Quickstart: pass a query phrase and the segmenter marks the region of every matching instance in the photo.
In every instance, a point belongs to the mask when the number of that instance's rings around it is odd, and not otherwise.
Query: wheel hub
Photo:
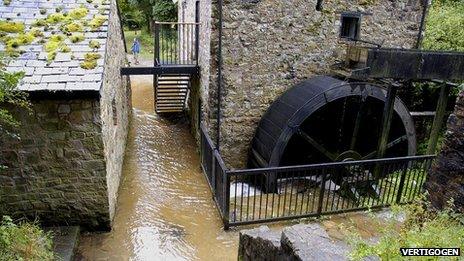
[[[362,156],[357,152],[352,150],[348,150],[348,151],[343,152],[337,156],[336,161],[339,162],[355,161],[363,159],[362,158]]]

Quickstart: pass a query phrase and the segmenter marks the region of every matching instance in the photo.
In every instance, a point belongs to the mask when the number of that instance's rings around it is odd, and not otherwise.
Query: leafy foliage
[[[439,50],[445,50],[464,51],[464,1],[460,0],[434,0],[429,12],[427,19],[426,30],[423,46],[424,49]]]
[[[401,259],[401,254],[399,248],[404,247],[460,247],[464,245],[464,215],[452,212],[451,207],[443,211],[435,212],[429,210],[430,206],[422,201],[419,201],[413,204],[404,206],[395,206],[392,208],[394,215],[405,214],[405,221],[399,224],[396,218],[385,221],[377,225],[381,235],[377,243],[368,243],[362,240],[360,236],[353,232],[349,242],[354,246],[354,250],[350,253],[350,257],[355,260],[359,260],[371,256],[377,256],[384,260],[397,260]],[[432,258],[427,258],[427,260],[435,260]]]
[[[0,260],[10,261],[17,260],[54,260],[54,255],[52,249],[52,243],[51,236],[48,234],[43,232],[36,224],[23,222],[16,225],[9,216],[4,216],[2,221],[0,223]]]
[[[141,11],[143,10],[138,8],[137,2],[129,0],[118,0],[118,5],[121,11],[121,20],[125,27],[127,27],[131,29],[138,29],[142,28],[146,23],[147,25],[147,18],[146,13],[148,12]]]
[[[24,74],[19,72],[15,73],[6,72],[4,64],[0,62],[0,105],[7,104],[24,108],[29,108],[29,103],[27,99],[27,94],[21,91],[16,88],[19,82],[23,75]],[[2,106],[0,109],[0,134],[6,133],[7,134],[11,134],[8,130],[12,127],[19,127],[19,122],[11,115],[9,111]]]
[[[174,1],[170,0],[156,0],[155,2],[154,0],[153,11],[153,17],[158,21],[177,21],[177,5],[172,2]]]
[[[154,20],[159,21],[177,21],[177,1],[169,0],[118,0],[118,3],[121,10],[122,20],[123,24],[127,27],[131,29],[140,29],[144,27],[149,30],[150,21]]]

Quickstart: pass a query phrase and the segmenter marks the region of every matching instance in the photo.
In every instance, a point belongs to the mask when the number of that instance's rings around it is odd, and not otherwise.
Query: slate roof
[[[6,5],[0,0],[0,20],[18,21],[24,23],[26,28],[26,32],[30,30],[32,24],[39,18],[46,18],[48,14],[57,13],[56,8],[63,8],[62,12],[68,12],[73,9],[80,7],[85,6],[89,11],[85,19],[90,20],[97,14],[102,15],[107,17],[107,21],[95,31],[86,30],[84,33],[85,40],[73,44],[68,38],[64,41],[72,51],[67,53],[58,52],[55,58],[52,62],[47,62],[47,52],[44,51],[43,43],[38,43],[37,40],[28,45],[21,46],[20,49],[26,51],[19,58],[15,59],[9,63],[6,69],[9,71],[24,71],[25,75],[21,83],[18,87],[22,90],[29,91],[77,91],[82,90],[99,91],[102,84],[103,70],[108,30],[108,26],[109,10],[110,6],[108,1],[94,0],[89,3],[85,0],[12,0],[10,4]],[[93,69],[87,70],[80,67],[80,63],[84,60],[84,55],[89,52],[98,52],[102,56],[97,61],[97,67]],[[62,34],[59,29],[55,28],[51,30],[43,32],[46,40],[51,34]],[[98,51],[92,50],[89,46],[90,40],[97,40],[100,44]],[[40,14],[42,9],[48,10],[45,14]],[[0,50],[5,50],[3,44],[0,44]]]

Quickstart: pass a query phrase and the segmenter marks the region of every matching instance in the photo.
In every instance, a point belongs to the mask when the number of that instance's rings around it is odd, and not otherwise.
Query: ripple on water
[[[186,120],[181,118],[163,119],[152,112],[134,109],[132,117],[117,206],[112,233],[90,234],[83,237],[79,249],[79,255],[82,259],[91,260],[222,260],[236,260],[238,234],[234,232],[224,232],[207,184],[201,172],[195,142],[190,134]],[[137,85],[133,88],[133,97],[138,98],[137,90],[147,91],[149,86]],[[151,108],[146,103],[141,108]],[[147,94],[142,96],[145,103]],[[138,103],[133,101],[134,107]]]

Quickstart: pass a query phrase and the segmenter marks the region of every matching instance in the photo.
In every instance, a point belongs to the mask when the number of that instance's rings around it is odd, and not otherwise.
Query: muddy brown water
[[[78,259],[85,260],[237,260],[238,233],[234,231],[224,231],[207,184],[200,170],[200,163],[196,145],[189,132],[188,123],[182,118],[164,119],[154,114],[152,77],[139,77],[132,78],[132,95],[133,111],[116,212],[112,232],[100,234],[88,234],[81,237],[78,253]]]
[[[139,76],[132,78],[132,99],[133,111],[115,217],[112,231],[108,233],[97,233],[85,234],[81,237],[76,260],[233,260],[237,260],[238,246],[238,231],[233,229],[227,232],[222,229],[222,225],[206,181],[200,169],[200,161],[195,142],[189,131],[188,123],[184,118],[164,119],[154,114],[152,77]],[[361,213],[349,214],[323,218],[320,222],[326,229],[332,238],[342,240],[347,235],[339,226],[355,226],[363,238],[370,238],[376,235],[377,230],[372,219]],[[279,230],[288,225],[294,225],[299,220],[269,224],[272,230]]]

